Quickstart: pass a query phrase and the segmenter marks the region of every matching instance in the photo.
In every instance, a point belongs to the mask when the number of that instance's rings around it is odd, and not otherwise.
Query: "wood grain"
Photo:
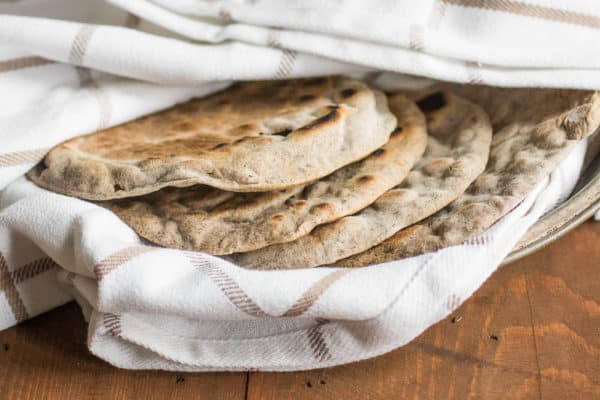
[[[407,346],[380,357],[351,365],[298,373],[250,373],[248,399],[323,399],[346,398],[453,399],[600,399],[600,224],[590,221],[535,254],[501,268],[464,304],[451,316],[432,327]]]
[[[199,374],[166,372],[162,371],[130,371],[120,370],[91,355],[85,346],[86,334],[86,327],[78,308],[74,303],[70,304],[0,333],[0,399],[140,399],[199,398],[203,394],[210,394],[210,399],[244,399],[245,395],[247,373],[217,373]]]
[[[429,329],[407,346],[375,359],[335,368],[296,373],[259,373],[241,373],[181,374],[166,372],[142,372],[118,370],[90,355],[85,348],[85,326],[75,305],[71,304],[0,333],[0,398],[22,399],[117,398],[298,399],[378,398],[437,399],[600,399],[600,223],[587,222],[546,248],[526,258],[501,268],[464,304],[450,317]]]

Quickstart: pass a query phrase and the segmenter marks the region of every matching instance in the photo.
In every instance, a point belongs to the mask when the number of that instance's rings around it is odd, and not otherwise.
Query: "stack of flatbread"
[[[113,211],[143,238],[161,246],[221,255],[241,266],[256,269],[298,268],[331,265],[358,267],[425,253],[458,244],[483,231],[517,205],[567,155],[577,142],[595,131],[600,123],[600,96],[592,91],[497,88],[446,84],[438,84],[420,91],[383,93],[362,82],[344,77],[326,77],[301,80],[239,83],[217,94],[191,101],[129,123],[64,142],[49,152],[42,163],[27,174],[39,186],[64,194],[90,200]]]

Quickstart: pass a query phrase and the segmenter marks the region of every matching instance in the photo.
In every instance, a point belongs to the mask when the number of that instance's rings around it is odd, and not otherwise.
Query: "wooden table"
[[[590,221],[533,255],[502,268],[489,279],[479,291],[452,315],[429,329],[407,346],[375,359],[335,368],[295,373],[178,373],[154,371],[129,371],[119,370],[90,355],[85,346],[85,325],[77,307],[73,303],[0,333],[0,398],[19,399],[60,399],[119,398],[156,399],[175,398],[238,399],[356,398],[463,399],[585,399],[600,398],[600,223]]]

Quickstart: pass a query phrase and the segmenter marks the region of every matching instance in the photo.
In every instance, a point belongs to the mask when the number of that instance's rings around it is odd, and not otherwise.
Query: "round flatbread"
[[[184,188],[167,188],[142,197],[102,202],[100,204],[112,210],[141,236],[152,242],[168,247],[200,251],[218,255],[255,250],[272,244],[292,241],[309,233],[315,226],[335,220],[363,209],[388,190],[401,182],[425,150],[427,139],[425,118],[417,106],[404,96],[396,95],[388,99],[389,106],[401,127],[392,132],[389,141],[366,158],[344,167],[333,173],[312,183],[283,190],[260,193],[234,193],[203,186]]]
[[[460,244],[485,230],[520,203],[542,179],[551,173],[581,139],[593,133],[600,123],[600,96],[597,92],[587,91],[540,89],[505,89],[476,86],[442,85],[438,87],[450,88],[481,104],[489,114],[495,130],[489,161],[483,174],[470,186],[466,192],[444,209],[421,222],[398,232],[393,236],[379,245],[362,253],[340,261],[339,266],[356,267],[399,259],[437,250],[448,246]]]
[[[396,123],[394,116],[389,112],[384,95],[355,80],[341,77],[331,77],[300,80],[241,83],[219,93],[178,105],[170,109],[119,126],[67,141],[51,150],[42,163],[27,175],[38,185],[51,190],[91,200],[101,200],[130,197],[153,192],[167,186],[185,187],[197,184],[204,184],[224,190],[246,192],[277,190],[308,182],[327,175],[345,165],[362,158],[386,143]]]
[[[429,136],[428,143],[423,159],[418,162],[405,181],[383,195],[370,206],[356,214],[315,228],[311,233],[292,242],[270,246],[253,252],[234,254],[230,259],[241,266],[256,269],[270,269],[310,267],[332,263],[340,259],[366,250],[386,239],[402,228],[414,223],[442,208],[462,193],[466,188],[483,170],[488,157],[491,138],[491,127],[487,116],[482,109],[470,102],[448,92],[438,92],[420,99],[417,103],[427,118]]]

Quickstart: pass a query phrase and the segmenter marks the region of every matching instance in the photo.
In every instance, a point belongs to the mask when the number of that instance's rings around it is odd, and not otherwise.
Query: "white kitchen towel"
[[[0,43],[52,60],[84,66],[118,75],[157,82],[194,84],[208,80],[279,78],[361,70],[386,70],[426,76],[437,79],[497,85],[600,88],[600,54],[594,45],[600,41],[600,3],[587,0],[422,0],[417,2],[410,0],[340,0],[332,1],[310,0],[111,0],[110,4],[97,0],[23,0],[0,4]]]
[[[75,298],[90,321],[89,345],[92,352],[120,367],[195,370],[258,368],[268,370],[306,369],[343,363],[380,354],[404,343],[455,308],[490,275],[522,234],[541,214],[571,190],[581,165],[583,144],[516,209],[486,234],[463,245],[408,260],[356,270],[321,268],[309,270],[260,272],[243,270],[215,257],[148,246],[113,214],[91,203],[41,190],[22,177],[44,155],[47,149],[68,138],[110,126],[222,88],[232,79],[261,79],[351,72],[381,84],[423,84],[422,80],[378,75],[381,69],[464,82],[519,86],[600,87],[600,58],[590,44],[598,39],[600,6],[581,1],[568,2],[440,0],[419,2],[387,1],[286,2],[264,1],[112,1],[113,5],[96,0],[23,0],[0,3],[0,330]]]
[[[381,354],[407,342],[431,325],[447,315],[474,292],[496,268],[528,228],[545,212],[572,190],[582,166],[586,144],[585,140],[520,205],[484,234],[461,245],[417,257],[359,269],[321,268],[296,270],[258,271],[245,270],[219,258],[200,253],[167,249],[148,245],[112,213],[91,203],[47,191],[22,178],[7,187],[0,198],[0,250],[9,268],[12,285],[6,292],[5,314],[16,316],[9,323],[24,313],[35,313],[46,304],[56,305],[69,299],[50,283],[53,271],[59,271],[60,279],[80,303],[89,321],[88,346],[93,353],[119,367],[185,370],[294,370],[324,367],[354,361]]]

